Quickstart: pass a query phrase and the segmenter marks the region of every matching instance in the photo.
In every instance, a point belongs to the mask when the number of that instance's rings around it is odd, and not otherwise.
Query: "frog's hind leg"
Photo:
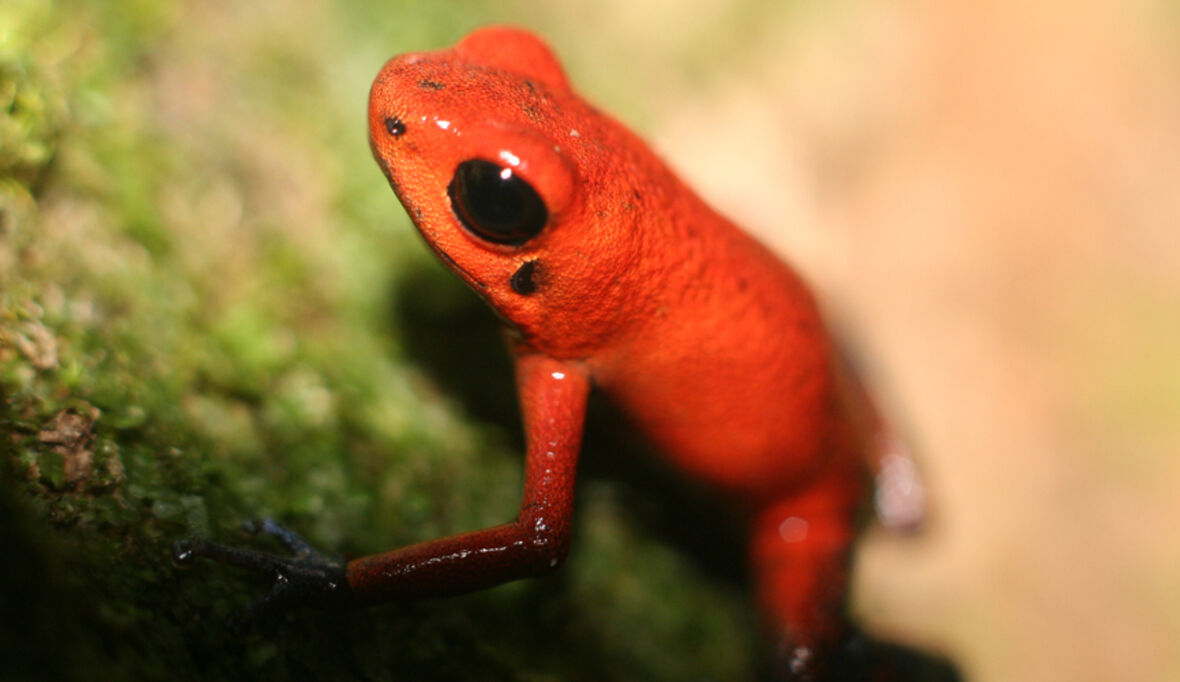
[[[849,634],[845,605],[850,571],[851,549],[857,534],[861,494],[865,487],[844,477],[830,476],[830,482],[823,481],[789,497],[763,506],[755,515],[750,548],[756,591],[775,644],[775,680],[826,680],[825,671]]]

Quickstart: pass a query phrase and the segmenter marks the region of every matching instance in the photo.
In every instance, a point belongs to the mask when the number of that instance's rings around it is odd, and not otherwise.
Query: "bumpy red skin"
[[[563,558],[568,546],[575,472],[587,394],[592,386],[606,393],[675,466],[730,493],[752,515],[751,558],[767,618],[801,648],[826,644],[838,635],[856,512],[867,494],[864,461],[866,434],[856,392],[845,388],[824,324],[804,283],[776,257],[702,202],[634,134],[575,95],[549,48],[528,33],[502,27],[476,31],[450,50],[399,56],[387,63],[371,88],[369,121],[373,153],[429,246],[499,313],[512,333],[527,441],[526,491],[519,518],[511,524],[355,560],[348,567],[349,587],[362,598],[383,599],[460,593],[547,571]],[[551,220],[539,235],[519,246],[492,245],[465,229],[454,214],[446,189],[459,162],[475,158],[496,162],[528,181],[546,202]],[[514,272],[534,260],[532,293],[518,293],[511,284]]]

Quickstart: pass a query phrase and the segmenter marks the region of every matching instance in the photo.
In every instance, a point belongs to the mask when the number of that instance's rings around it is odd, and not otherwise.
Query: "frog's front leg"
[[[227,547],[200,539],[178,544],[177,557],[183,560],[203,557],[274,575],[275,587],[258,603],[267,607],[300,602],[372,603],[467,593],[521,578],[543,574],[556,568],[567,555],[570,540],[576,470],[590,382],[585,368],[579,363],[564,362],[536,354],[524,354],[517,358],[517,377],[527,442],[524,494],[518,516],[512,523],[421,543],[356,559],[342,567],[324,559],[296,535],[272,522],[263,522],[260,531],[276,536],[294,555],[284,559],[253,550]]]

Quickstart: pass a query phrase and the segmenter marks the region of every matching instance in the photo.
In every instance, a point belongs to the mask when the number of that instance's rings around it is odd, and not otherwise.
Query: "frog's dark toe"
[[[253,602],[246,609],[245,620],[254,620],[268,613],[287,608],[305,605],[326,606],[347,605],[351,596],[344,568],[340,563],[328,559],[314,548],[301,536],[270,519],[243,523],[243,529],[252,535],[268,535],[277,539],[292,556],[284,557],[253,549],[227,546],[200,538],[194,538],[175,543],[172,548],[174,561],[181,564],[190,564],[200,557],[231,565],[268,576],[273,582],[271,589]]]
[[[789,637],[784,637],[775,653],[773,669],[768,679],[774,682],[960,682],[962,677],[952,662],[929,653],[873,638],[858,630],[852,628],[838,644],[819,649],[794,645]]]

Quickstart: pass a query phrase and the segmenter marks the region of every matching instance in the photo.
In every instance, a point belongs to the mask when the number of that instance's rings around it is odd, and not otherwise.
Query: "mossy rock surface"
[[[573,555],[558,575],[461,598],[338,613],[299,609],[236,633],[225,622],[266,586],[230,568],[204,563],[177,569],[169,545],[192,534],[242,544],[241,520],[272,516],[301,531],[331,555],[353,556],[508,520],[518,504],[521,460],[510,369],[493,317],[423,249],[368,154],[363,113],[369,80],[391,54],[449,44],[477,23],[514,20],[514,10],[481,3],[344,3],[54,2],[32,0],[0,5],[0,575],[5,583],[1,598],[0,679],[730,680],[747,674],[753,637],[732,519],[714,517],[696,492],[649,494],[652,488],[677,490],[667,474],[618,454],[619,434],[599,431],[588,448]]]

